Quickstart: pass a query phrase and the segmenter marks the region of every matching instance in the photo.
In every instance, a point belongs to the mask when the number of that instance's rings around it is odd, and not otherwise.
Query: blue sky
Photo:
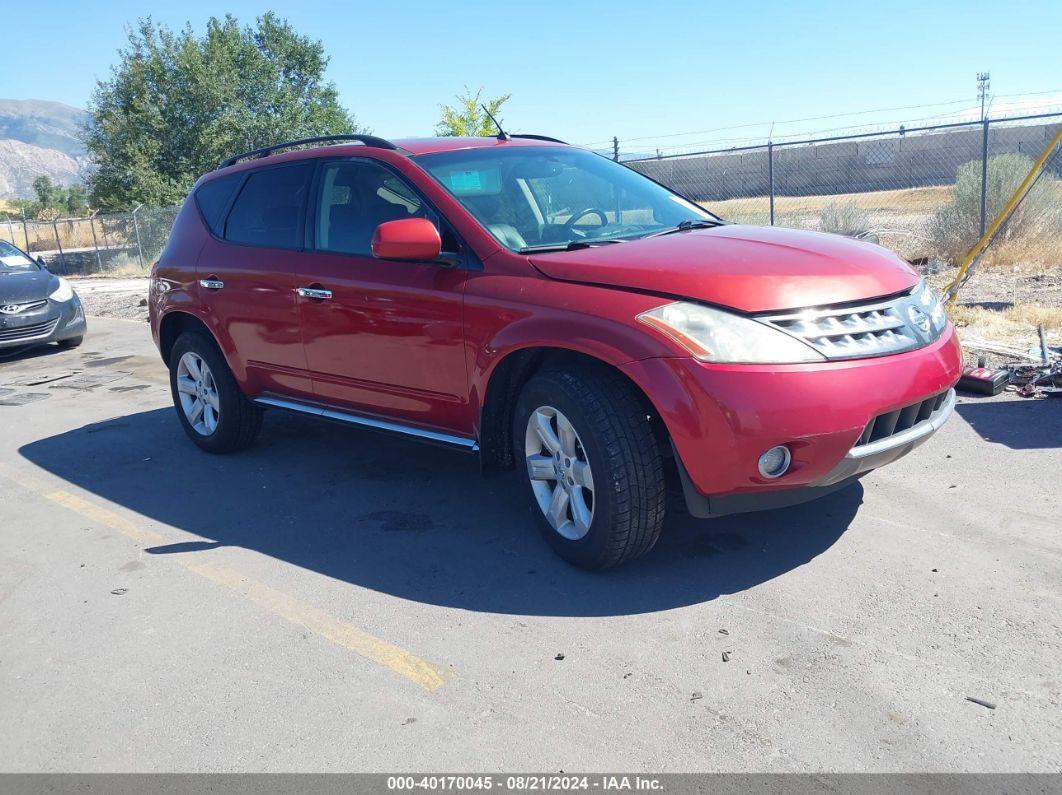
[[[923,119],[950,121],[969,116],[976,103],[975,73],[991,70],[994,114],[1062,109],[1062,1],[872,2],[683,3],[469,0],[454,2],[255,2],[251,0],[89,3],[83,1],[10,4],[3,15],[6,32],[14,35],[26,60],[0,71],[0,97],[52,99],[83,107],[97,78],[106,76],[125,37],[123,26],[145,14],[176,28],[188,21],[200,31],[207,17],[230,12],[245,22],[272,8],[304,34],[322,40],[332,59],[328,75],[338,86],[343,103],[378,134],[394,137],[431,134],[441,104],[467,84],[490,94],[512,92],[504,117],[511,130],[551,134],[574,143],[591,144],[619,136],[624,151],[676,150],[765,139],[774,122],[774,137]]]

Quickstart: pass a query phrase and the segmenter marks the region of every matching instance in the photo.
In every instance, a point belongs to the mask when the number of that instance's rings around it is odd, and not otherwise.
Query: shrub
[[[820,231],[855,237],[866,235],[871,229],[869,213],[853,203],[846,203],[842,204],[829,204],[820,211],[819,225]]]
[[[954,264],[958,263],[980,237],[980,216],[982,160],[974,160],[963,164],[957,169],[953,200],[939,210],[930,221],[929,235],[936,253]],[[990,225],[1028,173],[1035,161],[1025,154],[1009,153],[988,157],[986,208],[986,225]],[[1047,222],[1051,213],[1051,192],[1039,186],[1026,197],[994,241],[998,244],[1038,233]],[[1042,179],[1051,179],[1046,173]]]

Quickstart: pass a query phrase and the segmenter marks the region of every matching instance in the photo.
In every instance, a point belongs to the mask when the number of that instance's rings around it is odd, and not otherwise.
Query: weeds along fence
[[[65,275],[91,274],[132,275],[145,274],[164,246],[179,207],[151,208],[142,207],[130,212],[99,214],[82,218],[59,218],[51,220],[12,218],[0,222],[0,236],[36,256],[43,257],[53,272]]]
[[[1002,208],[1062,124],[1062,113],[989,120],[782,142],[624,160],[624,164],[668,186],[730,221],[826,231],[876,239],[910,261],[957,263]],[[1062,156],[1057,150],[1041,178],[991,247],[985,262],[1058,272],[1062,265]]]

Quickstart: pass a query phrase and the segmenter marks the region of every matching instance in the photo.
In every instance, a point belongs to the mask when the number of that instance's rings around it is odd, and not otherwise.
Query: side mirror
[[[438,230],[432,222],[424,218],[409,218],[381,223],[376,229],[371,242],[373,256],[380,259],[399,260],[434,261],[440,257],[441,249],[441,240]]]
[[[43,269],[47,269],[47,264],[43,256],[37,256],[36,259],[37,264]]]

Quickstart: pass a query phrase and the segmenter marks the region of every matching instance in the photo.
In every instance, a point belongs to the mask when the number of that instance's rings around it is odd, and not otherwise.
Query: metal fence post
[[[60,263],[64,273],[65,274],[67,270],[65,260],[65,256],[63,251],[57,226],[57,218],[52,219],[53,230],[60,258]]]
[[[983,236],[986,229],[987,207],[988,152],[989,134],[989,120],[986,116],[983,121],[982,162],[981,184],[980,207],[980,235]]]
[[[773,152],[773,142],[768,141],[767,147],[768,157],[769,204],[770,225],[774,227],[775,221],[775,192],[774,175]]]
[[[94,225],[95,216],[96,212],[94,212],[89,218],[90,229],[92,236],[98,267],[101,273],[103,271],[103,267]]]
[[[139,263],[142,270],[144,269],[144,262],[142,248],[140,229],[137,217],[137,212],[141,209],[142,205],[139,205],[133,210],[132,215],[137,245]]]
[[[29,253],[29,244],[27,222],[25,213],[25,209],[21,209],[22,223],[24,235],[25,250]]]

